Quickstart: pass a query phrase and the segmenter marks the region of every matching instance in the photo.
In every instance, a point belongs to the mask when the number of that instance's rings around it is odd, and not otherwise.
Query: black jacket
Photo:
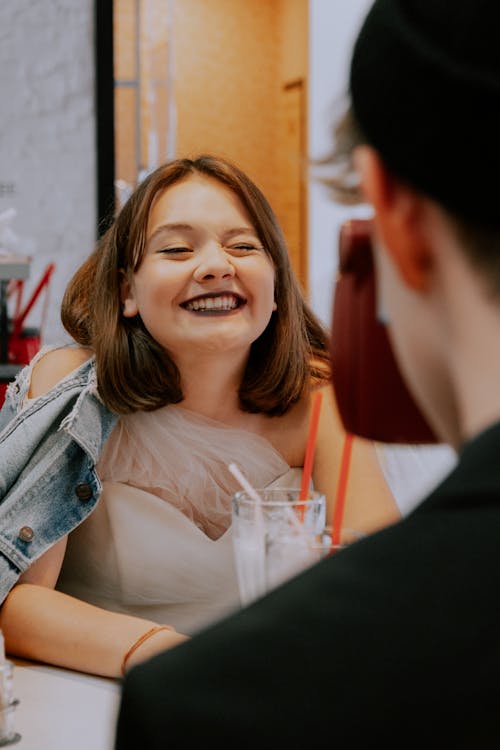
[[[116,750],[205,747],[254,748],[369,747],[380,740],[388,747],[493,748],[500,748],[500,425],[496,425],[465,446],[455,471],[404,520],[353,545],[316,565],[244,610],[222,621],[185,643],[131,670],[125,678],[117,729]]]

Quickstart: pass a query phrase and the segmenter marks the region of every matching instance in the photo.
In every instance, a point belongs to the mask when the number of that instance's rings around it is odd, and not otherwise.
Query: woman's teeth
[[[222,311],[229,311],[235,309],[238,305],[238,299],[232,295],[223,295],[215,297],[200,298],[186,303],[185,308],[191,311],[203,311],[207,310]]]

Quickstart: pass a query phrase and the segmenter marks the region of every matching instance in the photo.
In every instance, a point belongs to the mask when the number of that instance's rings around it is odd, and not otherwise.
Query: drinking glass
[[[325,524],[325,495],[312,491],[306,500],[299,500],[299,489],[284,488],[256,489],[260,502],[244,491],[237,492],[232,498],[232,528],[235,559],[241,603],[245,606],[277,586],[320,560],[324,553],[322,541]]]

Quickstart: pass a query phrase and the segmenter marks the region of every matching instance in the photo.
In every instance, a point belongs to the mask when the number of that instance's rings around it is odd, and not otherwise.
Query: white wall
[[[347,87],[350,56],[354,40],[372,0],[310,0],[309,143],[310,157],[321,157],[331,148],[332,109]],[[338,234],[342,221],[353,216],[367,215],[371,210],[367,207],[343,207],[332,203],[323,187],[311,181],[309,207],[309,239],[311,303],[316,313],[329,326],[331,322],[332,292],[337,265]],[[406,515],[456,464],[456,454],[447,446],[379,446],[378,454],[384,474],[401,512]]]
[[[350,56],[354,40],[372,0],[310,0],[309,9],[310,48],[309,59],[309,156],[315,159],[326,154],[331,147],[332,111],[338,98],[342,97],[347,88]],[[344,219],[362,213],[363,209],[347,208],[333,204],[323,187],[311,180],[309,195],[309,257],[310,300],[314,310],[326,324],[330,325],[333,285],[337,264],[337,241],[339,228]]]
[[[96,220],[95,175],[93,23],[93,0],[0,0],[0,213],[11,206],[18,212],[12,228],[23,241],[23,247],[34,253],[29,287],[37,280],[48,262],[55,259],[56,269],[52,284],[45,338],[49,344],[58,341],[63,336],[59,318],[60,302],[64,288],[71,274],[94,246]],[[36,310],[31,323],[36,326],[40,311]]]

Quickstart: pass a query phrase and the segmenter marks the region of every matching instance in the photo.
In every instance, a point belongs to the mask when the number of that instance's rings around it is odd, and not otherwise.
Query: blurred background
[[[148,172],[169,158],[214,152],[237,162],[267,195],[284,229],[294,267],[314,311],[329,327],[340,224],[347,218],[367,214],[367,206],[345,208],[332,203],[322,185],[312,178],[309,163],[327,154],[332,144],[332,122],[345,95],[351,47],[371,0],[0,0],[0,251],[11,250],[32,256],[28,279],[24,282],[23,305],[35,295],[36,300],[24,324],[35,336],[21,339],[21,363],[30,359],[30,345],[63,343],[69,340],[60,323],[59,310],[65,286],[127,195]],[[384,472],[402,510],[409,510],[432,483],[446,472],[455,458],[448,447],[385,446],[380,454]],[[49,281],[37,292],[38,284],[53,263]],[[13,293],[8,299],[12,314],[17,296]],[[0,380],[3,389],[13,373]]]
[[[0,7],[0,80],[1,84],[0,173],[0,216],[10,208],[16,211],[8,226],[17,251],[33,256],[25,293],[35,286],[49,263],[54,263],[42,334],[43,343],[56,343],[66,339],[58,317],[63,290],[73,271],[90,251],[114,211],[148,172],[168,158],[213,152],[236,161],[263,190],[275,210],[286,235],[294,267],[316,313],[329,325],[340,221],[355,212],[332,204],[322,187],[309,178],[308,160],[324,155],[330,147],[330,127],[336,104],[345,91],[350,46],[371,0],[2,0]],[[32,310],[32,325],[39,325],[37,304]]]

